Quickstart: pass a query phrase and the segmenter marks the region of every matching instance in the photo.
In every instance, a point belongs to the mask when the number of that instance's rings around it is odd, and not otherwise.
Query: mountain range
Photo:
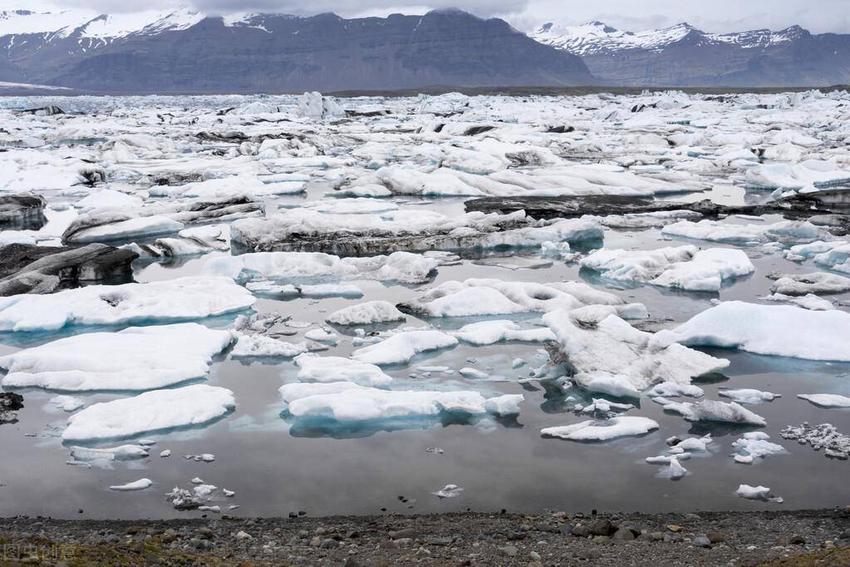
[[[560,26],[550,23],[545,24],[529,35],[539,42],[581,57],[599,82],[624,86],[718,86],[737,87],[826,86],[850,83],[850,34],[814,34],[796,25],[780,31],[757,30],[725,34],[707,33],[685,23],[662,29],[639,32],[623,31],[596,21],[579,26]]]
[[[760,30],[726,34],[706,33],[685,23],[663,29],[639,32],[622,31],[598,21],[571,27],[548,23],[526,36],[498,18],[483,19],[459,10],[440,10],[417,16],[395,14],[384,18],[345,19],[331,13],[307,17],[276,14],[243,14],[212,16],[186,9],[111,15],[81,10],[69,10],[47,13],[24,10],[0,12],[0,85],[38,84],[98,93],[221,93],[412,89],[428,87],[551,87],[589,85],[611,86],[738,87],[825,86],[850,83],[850,34],[813,34],[797,25],[780,31]]]
[[[405,89],[433,85],[469,86],[578,85],[594,82],[581,58],[535,41],[499,19],[482,19],[458,10],[433,11],[421,16],[391,15],[385,18],[344,19],[331,13],[307,17],[265,14],[245,14],[212,18],[188,9],[162,13],[151,12],[118,16],[68,12],[45,14],[23,11],[0,13],[0,81],[54,85],[96,92],[123,93],[218,93]]]

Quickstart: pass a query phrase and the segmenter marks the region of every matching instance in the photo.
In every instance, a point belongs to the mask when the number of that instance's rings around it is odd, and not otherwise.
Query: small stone
[[[241,540],[250,540],[254,538],[251,535],[244,531],[240,531],[235,534],[236,539]]]
[[[711,548],[712,544],[708,537],[704,535],[699,535],[693,538],[692,543],[695,546],[705,548]]]
[[[530,558],[534,561],[541,561],[541,556],[538,552],[534,551],[531,551],[529,555],[530,555]]]
[[[682,531],[683,528],[680,526],[675,524],[671,524],[666,526],[669,531],[674,533],[678,533]]]
[[[340,545],[338,541],[330,538],[325,539],[321,540],[320,547],[324,549],[334,549]]]
[[[573,536],[586,538],[590,536],[591,532],[589,528],[585,525],[580,524],[572,527],[570,532]]]
[[[592,535],[599,536],[608,536],[613,535],[617,528],[613,525],[611,521],[606,519],[595,519],[588,523],[588,527]]]
[[[715,531],[707,532],[706,536],[713,545],[718,543],[725,542],[727,538],[726,538],[725,534]]]
[[[211,539],[215,536],[213,532],[210,528],[206,527],[202,527],[197,530],[197,533],[201,538],[206,539]]]
[[[388,532],[391,539],[399,539],[408,538],[412,539],[416,537],[417,534],[415,530],[411,528],[406,528],[398,530]]]
[[[515,531],[507,534],[507,541],[520,541],[526,538],[527,534],[525,532]]]
[[[593,543],[607,543],[611,541],[611,538],[607,536],[597,535],[592,538]]]
[[[312,547],[318,547],[322,544],[322,539],[318,536],[314,536],[310,541],[309,545]]]
[[[629,541],[634,540],[636,536],[632,530],[628,528],[620,527],[614,534],[612,539],[618,541]]]
[[[507,545],[499,548],[500,552],[509,557],[515,557],[518,553],[518,547],[511,545]]]
[[[794,545],[805,545],[806,541],[804,537],[800,535],[794,535],[789,538],[789,544]]]

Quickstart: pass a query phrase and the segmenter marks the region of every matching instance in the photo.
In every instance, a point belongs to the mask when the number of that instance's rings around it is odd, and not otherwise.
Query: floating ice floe
[[[762,486],[752,486],[742,483],[736,491],[737,496],[747,499],[778,503],[782,503],[783,501],[782,497],[775,496],[770,488]]]
[[[128,328],[118,332],[82,334],[59,339],[43,345],[19,351],[0,358],[0,367],[8,371],[1,384],[6,387],[36,387],[61,391],[95,391],[99,390],[138,391],[164,387],[206,376],[213,357],[228,347],[233,341],[233,335],[228,331],[216,331],[194,323],[176,325]]]
[[[75,462],[110,461],[125,461],[143,459],[149,457],[149,451],[147,447],[135,444],[129,444],[108,448],[95,448],[76,446],[70,447],[70,454]]]
[[[665,287],[695,291],[719,291],[724,281],[752,273],[756,269],[742,250],[713,248],[706,250],[698,250],[694,245],[646,250],[631,251],[603,249],[594,252],[580,261],[582,267],[599,272],[606,278],[619,281],[640,282]]]
[[[850,290],[850,278],[826,272],[816,272],[805,274],[775,274],[775,280],[770,289],[772,293],[790,296],[806,296],[810,294],[823,294],[842,293]]]
[[[684,396],[695,398],[700,398],[704,396],[704,390],[697,386],[689,384],[684,384],[673,382],[662,382],[655,385],[645,393],[651,397],[660,397],[664,398]]]
[[[58,395],[51,398],[48,402],[49,405],[62,411],[69,412],[73,412],[82,408],[86,405],[86,401],[83,399],[75,396],[65,395]]]
[[[541,435],[545,437],[553,437],[575,441],[605,441],[623,437],[644,435],[659,428],[658,423],[648,418],[633,416],[621,416],[602,421],[589,420],[570,425],[545,428],[541,430]]]
[[[781,436],[785,439],[794,440],[803,445],[807,444],[816,451],[823,449],[825,457],[843,460],[850,458],[850,436],[839,432],[835,426],[831,424],[810,425],[806,422],[798,426],[786,426],[781,432]]]
[[[728,403],[712,400],[702,400],[696,403],[686,402],[671,402],[663,405],[664,410],[681,414],[687,421],[694,421],[737,424],[744,425],[765,426],[767,420],[735,402]]]
[[[386,301],[371,301],[343,308],[334,312],[327,317],[326,321],[333,324],[346,326],[359,325],[368,325],[393,322],[404,321],[406,317],[394,305]]]
[[[304,354],[295,358],[295,363],[299,368],[297,378],[303,382],[349,382],[364,386],[380,387],[389,385],[393,381],[392,377],[384,373],[378,366],[369,363],[336,356],[322,357],[311,354]]]
[[[263,280],[269,280],[285,283],[308,283],[324,279],[356,279],[420,283],[426,281],[439,264],[436,259],[422,255],[405,252],[396,252],[386,256],[375,256],[360,258],[343,258],[322,253],[296,252],[262,252],[210,259],[203,268],[205,274],[226,276],[241,283]]]
[[[850,344],[846,339],[850,334],[850,314],[839,310],[821,311],[812,311],[792,306],[757,305],[739,301],[731,301],[722,303],[698,314],[685,323],[670,331],[662,331],[656,335],[657,344],[674,341],[690,346],[710,346],[724,348],[735,348],[757,354],[830,361],[850,361]],[[785,332],[793,328],[793,333]]]
[[[763,432],[749,432],[744,434],[741,438],[733,442],[732,446],[735,451],[732,455],[735,462],[743,464],[751,464],[768,456],[782,454],[787,452],[782,446],[769,441],[770,436]]]
[[[421,252],[431,250],[455,250],[508,247],[537,247],[548,241],[575,243],[602,240],[603,228],[593,221],[584,219],[564,219],[553,222],[537,222],[527,218],[523,210],[506,215],[472,212],[456,217],[448,217],[432,211],[402,209],[377,215],[367,214],[326,214],[310,209],[299,208],[288,210],[266,218],[248,218],[234,222],[231,227],[233,245],[247,252],[287,251],[322,252],[351,256],[382,254],[395,251]]]
[[[237,342],[230,353],[232,357],[237,358],[267,357],[274,358],[293,358],[308,351],[308,347],[306,343],[291,343],[274,338],[261,335],[238,334]]]
[[[137,491],[144,490],[151,487],[154,483],[149,479],[143,478],[136,481],[121,485],[114,485],[109,487],[110,490],[117,491]]]
[[[813,294],[808,294],[804,296],[791,296],[778,293],[775,293],[761,298],[759,298],[766,301],[788,303],[812,311],[828,311],[836,308],[834,304],[830,301],[819,297]]]
[[[287,384],[279,389],[290,415],[297,419],[318,418],[330,419],[337,422],[358,422],[397,418],[435,417],[454,414],[472,416],[490,413],[496,415],[516,415],[519,411],[519,404],[523,399],[523,395],[510,395],[498,396],[488,399],[478,392],[470,391],[393,391],[363,386],[350,382],[333,382],[310,384]]]
[[[447,498],[453,498],[461,495],[464,489],[458,485],[452,484],[448,484],[438,491],[431,493],[435,496],[442,499]]]
[[[842,170],[837,164],[822,160],[809,159],[798,163],[777,163],[761,164],[747,170],[742,181],[745,185],[762,189],[776,189],[775,197],[788,196],[798,193],[810,193],[844,183],[850,183],[850,172]]]
[[[850,397],[834,394],[798,394],[797,397],[807,401],[817,406],[824,408],[850,408]]]
[[[626,303],[617,296],[578,282],[561,282],[547,283],[504,281],[496,279],[473,279],[462,281],[448,281],[428,291],[419,299],[399,305],[401,310],[428,317],[462,317],[502,315],[531,312],[546,312],[558,309],[574,309],[588,305],[607,305],[626,318],[639,319],[647,317],[646,307],[638,303]]]
[[[177,279],[139,284],[134,283],[112,286],[98,285],[63,291],[49,295],[19,295],[0,298],[0,331],[54,331],[69,325],[118,325],[178,322],[229,314],[250,308],[256,300],[248,291],[225,278],[207,277],[187,277]]]
[[[766,402],[771,402],[782,395],[770,392],[753,389],[723,389],[718,392],[719,396],[731,399],[735,402],[742,404],[758,404]]]
[[[726,222],[707,220],[703,220],[698,222],[682,221],[665,226],[662,230],[662,235],[676,237],[738,245],[749,245],[776,242],[787,244],[809,243],[823,238],[824,232],[814,225],[806,221],[782,221],[772,224],[734,224]]]
[[[494,320],[468,324],[451,334],[465,342],[478,346],[488,345],[503,341],[542,342],[554,340],[555,336],[549,328],[542,327],[523,329],[515,322],[508,320]]]
[[[121,209],[116,209],[113,214],[109,211],[98,210],[82,215],[73,221],[63,236],[63,241],[70,244],[79,244],[120,240],[129,240],[153,237],[165,234],[173,234],[185,228],[184,224],[165,215],[129,216]]]
[[[202,385],[192,385],[181,388],[151,391],[129,398],[94,404],[71,416],[68,420],[68,426],[61,435],[64,443],[76,443],[135,437],[144,434],[207,424],[226,415],[235,408],[235,400],[232,392],[224,388]]]
[[[564,361],[569,366],[572,382],[587,390],[611,395],[637,397],[641,391],[663,382],[689,385],[692,378],[726,368],[729,362],[677,344],[657,345],[652,334],[638,330],[606,309],[584,308],[573,312],[558,310],[544,315],[543,320],[555,334],[560,349],[558,362]]]
[[[382,366],[408,363],[412,358],[421,353],[457,346],[458,341],[455,337],[437,330],[413,330],[397,332],[380,342],[354,351],[351,356],[356,360]]]

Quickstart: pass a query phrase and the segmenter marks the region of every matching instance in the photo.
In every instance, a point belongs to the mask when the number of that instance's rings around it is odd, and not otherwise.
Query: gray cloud
[[[709,3],[702,0],[409,0],[315,0],[309,3],[298,0],[184,0],[187,5],[212,14],[251,11],[289,13],[302,15],[323,12],[335,12],[343,16],[384,15],[394,12],[423,13],[429,9],[457,7],[479,15],[504,17],[520,29],[528,29],[548,20],[564,24],[577,24],[592,20],[600,20],[619,28],[636,31],[687,21],[707,31],[720,32],[759,28],[780,29],[797,23],[815,32],[850,32],[850,12],[847,0],[713,0]],[[171,0],[146,0],[142,6],[122,0],[0,0],[0,8],[32,8],[50,4],[68,7],[85,8],[107,13],[137,11],[144,9],[173,9],[175,2]]]

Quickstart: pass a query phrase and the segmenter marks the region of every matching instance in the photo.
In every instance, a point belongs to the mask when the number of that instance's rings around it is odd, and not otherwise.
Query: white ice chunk
[[[97,285],[63,291],[48,295],[19,295],[0,298],[0,331],[53,331],[69,325],[123,325],[156,322],[166,323],[211,317],[237,312],[251,307],[256,300],[248,291],[225,278],[207,277],[187,277],[141,284],[134,283],[119,285]]]
[[[384,365],[403,364],[408,362],[416,355],[425,352],[452,347],[458,344],[457,338],[437,330],[416,330],[399,332],[380,342],[354,351],[351,357],[357,360],[378,365]]]
[[[741,484],[736,491],[737,496],[747,499],[773,502],[778,503],[783,503],[783,498],[773,495],[773,494],[770,488],[759,485],[754,487],[746,484]]]
[[[656,335],[658,342],[676,341],[686,345],[710,346],[724,348],[734,348],[758,354],[830,361],[850,361],[850,342],[846,341],[850,333],[850,314],[839,310],[823,311],[812,311],[793,306],[760,305],[737,301],[722,303],[701,313],[671,331],[663,331]]]
[[[349,326],[354,325],[368,325],[382,323],[401,321],[405,320],[405,316],[392,304],[386,301],[379,301],[371,301],[343,308],[333,313],[326,318],[327,322],[332,324]]]
[[[307,343],[292,343],[279,340],[271,337],[260,335],[255,335],[239,334],[237,342],[231,352],[231,357],[269,357],[292,358],[308,351]]]
[[[798,398],[808,401],[817,406],[825,408],[850,408],[850,397],[834,394],[798,394]]]
[[[749,432],[744,434],[744,436],[733,442],[732,446],[735,451],[732,455],[735,461],[744,464],[751,464],[758,459],[762,459],[768,456],[782,454],[786,453],[786,450],[780,445],[769,441],[770,436],[763,432]]]
[[[114,485],[109,487],[110,490],[117,491],[137,491],[144,490],[152,486],[153,482],[147,478],[143,478],[136,481],[121,485]]]
[[[133,397],[95,404],[70,417],[62,438],[64,442],[88,442],[102,440],[127,438],[160,431],[207,424],[227,414],[235,408],[234,394],[227,389],[205,385],[192,385],[183,388],[152,391]]]
[[[770,402],[777,398],[781,397],[781,395],[770,392],[753,389],[735,389],[733,390],[721,390],[717,393],[722,397],[730,398],[735,402],[742,404],[759,404],[765,402]]]
[[[369,363],[336,356],[322,357],[311,354],[304,354],[295,358],[295,362],[299,369],[297,376],[301,382],[349,382],[365,386],[387,386],[393,381],[392,377],[384,373],[378,366]]]
[[[521,329],[517,323],[509,320],[491,320],[468,324],[453,333],[455,337],[465,342],[478,346],[488,345],[503,341],[541,342],[555,340],[555,336],[549,328],[542,327],[527,329]]]
[[[142,327],[131,327],[118,332],[82,334],[64,338],[39,346],[22,350],[0,358],[0,367],[8,371],[2,382],[5,387],[37,387],[62,391],[82,391],[101,390],[136,391],[160,388],[206,376],[213,357],[228,347],[233,342],[233,335],[228,331],[212,330],[193,322],[166,326]]]
[[[566,426],[551,427],[542,429],[540,434],[546,437],[555,437],[575,441],[606,441],[622,437],[643,435],[659,428],[658,423],[648,418],[633,416],[619,416],[603,421],[589,420]]]

